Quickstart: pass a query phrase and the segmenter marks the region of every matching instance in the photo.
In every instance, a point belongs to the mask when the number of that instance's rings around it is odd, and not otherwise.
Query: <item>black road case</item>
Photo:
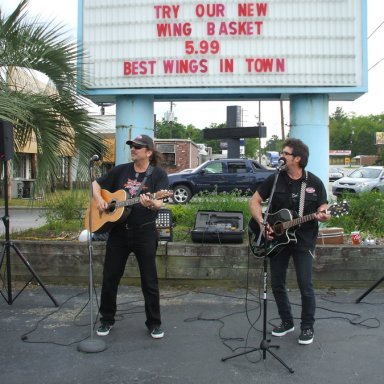
[[[197,211],[194,229],[191,232],[191,237],[193,242],[204,243],[243,243],[244,231],[243,213],[240,211],[204,211]]]

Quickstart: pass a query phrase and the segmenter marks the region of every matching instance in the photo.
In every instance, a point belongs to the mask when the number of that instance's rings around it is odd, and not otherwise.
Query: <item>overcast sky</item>
[[[368,0],[368,46],[369,92],[352,102],[330,102],[329,113],[332,114],[339,105],[346,112],[353,112],[359,115],[379,114],[384,112],[384,0]],[[258,101],[248,102],[176,102],[173,109],[178,121],[183,124],[192,124],[198,128],[204,128],[213,123],[221,123],[226,121],[226,105],[242,105],[244,116],[244,126],[252,126],[257,122],[259,113],[259,105]],[[77,0],[29,0],[29,14],[35,14],[47,20],[53,19],[65,25],[75,39],[77,26]],[[281,136],[280,109],[279,101],[262,101],[261,106],[261,119],[267,127],[267,134],[269,138],[274,134]],[[155,111],[157,119],[161,119],[170,107],[170,103],[155,103]],[[0,0],[1,8],[7,13],[14,9],[20,1],[16,0]],[[289,124],[289,103],[284,101],[284,112],[285,122]],[[113,114],[113,108],[106,111]]]

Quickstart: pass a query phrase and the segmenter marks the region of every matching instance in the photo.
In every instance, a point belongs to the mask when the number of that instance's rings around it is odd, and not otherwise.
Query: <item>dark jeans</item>
[[[117,307],[116,303],[118,286],[123,275],[129,254],[133,252],[136,256],[140,272],[141,280],[141,286],[145,303],[146,325],[150,330],[157,326],[161,326],[159,287],[155,260],[158,241],[158,234],[154,223],[145,226],[140,229],[129,230],[122,228],[116,229],[110,233],[107,243],[104,265],[100,307],[101,321],[114,324],[116,311]]]
[[[283,251],[270,259],[271,279],[272,290],[277,306],[280,317],[282,321],[293,321],[291,309],[286,287],[286,276],[290,257],[292,257],[295,267],[298,286],[300,290],[302,307],[301,316],[301,329],[312,328],[315,321],[315,311],[316,307],[315,296],[312,280],[312,267],[313,257],[309,251],[297,250],[287,246]]]

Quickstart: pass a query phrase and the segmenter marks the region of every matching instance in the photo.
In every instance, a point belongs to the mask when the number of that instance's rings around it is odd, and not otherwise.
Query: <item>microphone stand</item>
[[[271,345],[269,339],[267,339],[267,300],[268,265],[267,256],[268,244],[267,233],[268,217],[270,210],[271,204],[276,187],[277,180],[281,170],[283,169],[283,163],[282,166],[278,167],[275,177],[272,189],[265,212],[264,212],[262,225],[263,227],[263,231],[261,231],[256,244],[258,246],[260,246],[263,235],[264,235],[264,249],[263,272],[263,337],[259,347],[223,358],[220,360],[225,361],[231,359],[235,357],[243,355],[257,351],[262,351],[263,360],[267,360],[266,359],[267,352],[280,362],[283,366],[287,368],[290,373],[294,373],[294,370],[287,365],[284,361],[271,350],[273,348],[278,349],[281,347],[277,345]]]
[[[90,337],[82,341],[78,344],[78,351],[82,352],[91,353],[96,353],[104,351],[107,347],[106,343],[100,339],[94,339],[94,328],[93,299],[93,253],[92,230],[92,211],[91,207],[93,198],[93,188],[92,186],[93,176],[92,177],[93,172],[94,158],[91,158],[89,165],[89,177],[90,181],[89,196],[90,200],[89,219],[89,227],[88,236],[87,243],[88,241],[89,264],[89,289],[90,311]]]

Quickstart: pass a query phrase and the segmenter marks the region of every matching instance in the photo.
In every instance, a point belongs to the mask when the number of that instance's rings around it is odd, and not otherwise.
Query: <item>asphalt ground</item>
[[[43,216],[43,209],[36,208],[16,207],[10,207],[8,210],[8,216],[10,233],[18,232],[32,228],[40,227],[46,223],[46,220]],[[5,217],[5,211],[4,207],[0,207],[0,216],[1,220],[0,225],[0,234],[5,234],[5,226],[3,220]]]
[[[9,304],[0,296],[0,383],[12,384],[127,383],[187,384],[238,383],[295,383],[382,384],[384,373],[383,356],[384,332],[382,324],[384,320],[384,286],[375,288],[358,303],[355,302],[366,290],[330,291],[318,291],[314,343],[304,346],[298,344],[299,320],[295,324],[295,331],[281,338],[270,337],[271,323],[277,324],[276,306],[269,292],[264,300],[257,287],[247,290],[240,289],[231,291],[217,288],[192,289],[182,288],[161,288],[161,305],[165,337],[160,340],[153,340],[145,329],[142,296],[139,287],[123,286],[119,289],[117,322],[107,337],[99,338],[90,325],[91,318],[96,321],[98,288],[94,292],[94,310],[90,313],[89,294],[87,287],[73,287],[51,286],[45,287],[58,303],[57,308],[41,286],[29,285]],[[105,350],[92,353],[78,351],[82,339],[105,341]],[[270,349],[275,356],[266,351],[253,350],[262,347],[264,313],[267,321],[267,345],[279,345],[278,349]],[[290,291],[295,317],[300,317],[299,295],[297,291]],[[245,351],[250,353],[235,356]],[[295,372],[290,372],[283,363]]]

